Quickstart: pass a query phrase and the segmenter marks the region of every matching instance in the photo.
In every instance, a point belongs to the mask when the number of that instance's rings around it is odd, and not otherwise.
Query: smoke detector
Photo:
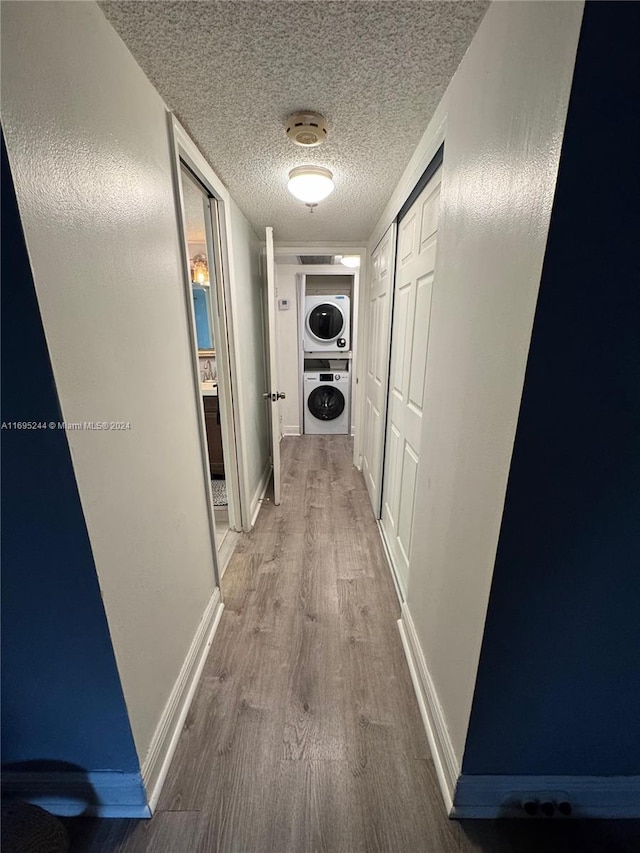
[[[306,147],[315,147],[320,145],[327,139],[327,123],[325,118],[321,114],[311,111],[305,111],[292,114],[286,119],[285,126],[287,135],[294,144]]]

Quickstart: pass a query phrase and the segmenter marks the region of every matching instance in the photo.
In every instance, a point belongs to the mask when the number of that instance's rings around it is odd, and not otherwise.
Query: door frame
[[[362,378],[359,373],[364,363],[363,345],[367,342],[363,333],[364,313],[360,309],[360,293],[361,283],[366,281],[369,259],[369,250],[365,244],[337,243],[279,243],[275,245],[276,275],[278,270],[278,256],[321,255],[360,255],[360,264],[359,268],[348,268],[340,264],[328,265],[291,265],[296,271],[296,294],[298,301],[299,370],[299,402],[300,434],[303,434],[304,402],[302,398],[304,347],[300,331],[303,320],[304,275],[332,275],[341,274],[354,276],[352,305],[353,321],[351,332],[351,346],[353,355],[351,361],[352,382],[351,387],[351,416],[350,433],[353,437],[353,463],[356,468],[361,469],[361,429],[364,404],[361,391],[363,387]],[[302,309],[302,320],[299,318]]]
[[[353,278],[351,305],[350,310],[353,318],[350,333],[350,349],[351,355],[349,359],[350,387],[350,404],[349,435],[353,437],[355,447],[355,437],[358,431],[356,400],[355,396],[357,387],[356,362],[358,347],[358,303],[360,272],[360,268],[349,268],[343,265],[303,265],[304,272],[296,273],[296,289],[298,313],[298,346],[299,384],[298,382],[300,432],[304,435],[304,343],[302,331],[305,323],[305,309],[306,279],[307,275],[320,276],[348,276]]]
[[[199,413],[198,417],[204,487],[206,491],[212,541],[218,566],[218,550],[215,537],[215,518],[211,494],[205,419],[201,400],[200,377],[194,312],[191,295],[188,252],[183,211],[183,194],[181,168],[183,163],[211,196],[211,216],[207,226],[207,243],[211,242],[213,253],[212,263],[215,268],[215,283],[211,288],[211,305],[214,330],[218,378],[220,415],[225,463],[225,475],[229,496],[229,530],[247,529],[245,517],[249,506],[240,449],[237,403],[232,390],[237,386],[237,368],[232,335],[229,258],[231,251],[229,218],[226,213],[230,198],[226,189],[173,114],[168,111],[168,119],[179,241],[181,249],[183,283],[191,346],[190,358],[195,399]]]

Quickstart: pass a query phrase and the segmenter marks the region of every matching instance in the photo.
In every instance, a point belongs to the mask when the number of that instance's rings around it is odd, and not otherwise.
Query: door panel
[[[400,499],[397,519],[398,541],[404,560],[408,562],[410,553],[411,535],[413,527],[413,511],[417,478],[418,456],[409,443],[405,440],[402,462],[400,482]]]
[[[382,511],[382,528],[402,592],[406,593],[409,571],[417,473],[419,463],[431,305],[435,264],[441,173],[439,168],[399,225],[399,249],[396,267],[394,309],[391,342],[391,387],[388,400],[386,444],[385,448]]]
[[[391,312],[393,256],[395,247],[395,225],[392,225],[385,234],[373,253],[371,260],[372,277],[368,294],[368,309],[369,313],[368,332],[369,336],[367,365],[365,380],[365,423],[363,449],[363,473],[375,515],[379,518],[381,509],[381,490],[386,403],[389,369],[390,316]]]
[[[273,471],[274,503],[279,506],[280,502],[280,429],[276,341],[275,330],[276,326],[275,313],[276,308],[275,277],[275,263],[273,233],[273,228],[266,227],[266,273],[267,295],[267,341],[269,369],[269,385],[267,403],[270,409],[271,437],[271,448]]]
[[[395,528],[397,517],[398,519],[399,497],[398,484],[400,480],[401,457],[402,447],[400,432],[394,424],[390,424],[386,450],[386,454],[390,461],[388,468],[387,481],[385,485],[383,501],[383,510],[382,517],[388,517]]]
[[[398,255],[400,266],[405,266],[411,260],[415,253],[415,235],[417,220],[417,211],[408,214],[400,227],[400,250]]]
[[[416,354],[415,360],[410,364],[410,370],[408,396],[409,404],[419,415],[422,411],[423,395],[427,349],[416,344],[415,338],[428,333],[428,330],[417,328],[414,320],[412,352]],[[420,278],[417,282],[417,288],[415,318],[424,317],[429,315],[431,300],[431,295],[433,276],[429,274]]]

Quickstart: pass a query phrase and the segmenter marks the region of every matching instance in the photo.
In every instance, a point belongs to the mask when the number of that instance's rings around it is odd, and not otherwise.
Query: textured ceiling
[[[370,235],[489,4],[483,0],[453,2],[348,0],[197,2],[126,2],[101,2],[105,14],[170,107],[181,121],[258,232],[272,224],[277,241],[365,241]],[[286,191],[289,169],[308,163],[326,166],[333,171],[336,191],[312,213]],[[287,139],[282,123],[288,114],[297,109],[313,109],[327,116],[329,140],[317,149],[302,150]]]

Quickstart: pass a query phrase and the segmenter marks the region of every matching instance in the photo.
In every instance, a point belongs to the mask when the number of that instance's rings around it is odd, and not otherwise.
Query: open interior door
[[[274,499],[276,505],[280,505],[280,429],[279,400],[284,399],[285,394],[278,391],[278,380],[275,323],[276,311],[275,274],[275,259],[274,254],[273,231],[272,227],[266,227],[266,269],[267,291],[267,340],[269,371],[269,390],[264,396],[269,400],[271,429]]]

